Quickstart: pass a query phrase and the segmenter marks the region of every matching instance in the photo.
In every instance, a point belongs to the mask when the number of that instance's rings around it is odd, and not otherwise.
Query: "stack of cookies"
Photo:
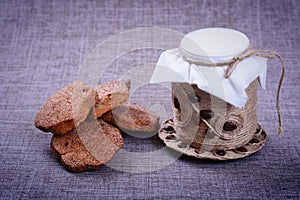
[[[130,86],[130,81],[123,80],[119,80],[100,85],[94,89],[81,82],[75,82],[65,87],[49,98],[37,114],[35,121],[35,126],[45,132],[52,132],[53,136],[51,142],[51,151],[66,169],[73,172],[80,172],[88,170],[94,170],[111,160],[116,153],[121,149],[124,143],[121,133],[119,129],[133,131],[141,131],[152,132],[156,130],[159,120],[159,116],[137,104],[128,102]]]

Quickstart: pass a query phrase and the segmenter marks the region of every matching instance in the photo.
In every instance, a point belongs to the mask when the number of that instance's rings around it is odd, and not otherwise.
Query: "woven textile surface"
[[[233,0],[149,1],[128,0],[122,1],[70,1],[58,0],[42,1],[1,0],[0,5],[0,129],[1,136],[0,145],[0,199],[122,199],[197,199],[201,198],[224,199],[270,199],[300,198],[300,82],[300,3],[296,0]],[[271,59],[268,63],[267,90],[258,89],[258,119],[268,134],[268,141],[262,150],[244,159],[222,162],[205,161],[185,156],[180,157],[161,169],[140,173],[125,172],[106,165],[95,171],[76,174],[68,172],[55,160],[50,151],[51,134],[42,132],[34,127],[34,119],[38,111],[48,98],[58,90],[77,79],[80,67],[89,53],[113,35],[138,28],[148,27],[164,28],[184,34],[196,29],[208,27],[224,27],[236,29],[246,33],[255,47],[261,49],[272,49],[281,54],[285,62],[286,72],[280,97],[284,131],[280,137],[277,133],[277,120],[275,96],[280,72],[280,62]],[[99,77],[99,83],[121,78],[131,70],[146,63],[155,63],[163,49],[141,48],[126,53],[113,61]],[[172,115],[170,90],[158,84],[144,84],[135,90],[130,100],[135,101],[150,109],[165,108],[165,117]],[[137,153],[157,151],[165,146],[156,136],[140,138],[124,134],[124,150]],[[105,57],[114,54],[108,50],[99,56]],[[131,42],[126,40],[114,45],[121,46]],[[122,161],[125,165],[131,162],[129,158]],[[139,168],[148,167],[141,162]],[[153,38],[148,38],[150,47]],[[144,74],[142,69],[137,76]],[[179,40],[174,42],[174,49]],[[149,73],[145,67],[145,73]]]

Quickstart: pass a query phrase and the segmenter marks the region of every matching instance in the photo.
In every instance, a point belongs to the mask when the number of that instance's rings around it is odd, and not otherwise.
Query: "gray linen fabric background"
[[[223,199],[271,199],[300,198],[300,107],[299,103],[300,53],[300,3],[296,0],[276,0],[176,1],[140,1],[136,0],[114,1],[66,1],[62,0],[40,1],[29,1],[1,0],[0,5],[0,95],[0,130],[1,134],[0,147],[0,199],[75,199],[196,199],[200,198]],[[275,103],[275,96],[280,70],[279,62],[272,60],[268,62],[267,90],[258,90],[258,117],[269,136],[266,146],[260,151],[247,158],[225,162],[205,161],[183,156],[162,169],[144,173],[134,173],[124,172],[105,166],[96,171],[77,174],[68,172],[52,157],[49,147],[51,134],[42,132],[34,127],[34,118],[40,108],[51,95],[76,79],[79,68],[87,54],[112,35],[139,27],[158,27],[172,29],[184,34],[196,29],[208,27],[224,27],[237,29],[247,34],[254,46],[261,49],[270,49],[278,51],[284,59],[286,67],[285,79],[282,88],[281,103],[284,133],[279,137],[277,133],[277,119]],[[121,78],[128,70],[145,63],[154,63],[158,58],[162,50],[152,49],[140,49],[129,53],[114,61],[99,79],[100,83]],[[157,102],[164,105],[167,115],[171,115],[170,108],[170,91],[156,85],[146,84],[135,92],[131,99],[149,108]],[[157,137],[141,138],[125,135],[125,150],[135,152],[148,152],[163,148],[163,144]]]

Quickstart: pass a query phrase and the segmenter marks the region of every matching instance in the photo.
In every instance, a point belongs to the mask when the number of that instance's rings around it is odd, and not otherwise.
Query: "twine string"
[[[215,63],[211,63],[202,61],[195,59],[192,58],[180,50],[180,53],[184,60],[185,60],[196,65],[206,66],[211,67],[220,67],[227,66],[225,73],[224,78],[229,78],[230,76],[236,68],[238,64],[239,63],[245,59],[253,56],[260,57],[268,59],[271,59],[278,58],[281,64],[281,72],[278,84],[276,95],[276,104],[278,119],[279,128],[278,129],[278,133],[281,134],[282,132],[282,121],[280,109],[280,102],[279,98],[285,71],[284,63],[282,57],[276,52],[272,50],[263,50],[253,49],[251,45],[249,47],[245,49],[242,53],[235,57],[230,60],[222,62]]]

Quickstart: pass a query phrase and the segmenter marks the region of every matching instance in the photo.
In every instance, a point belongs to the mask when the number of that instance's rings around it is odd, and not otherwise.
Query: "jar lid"
[[[190,57],[194,59],[202,60],[208,57],[226,57],[231,56],[233,57],[239,54],[246,49],[249,45],[249,40],[247,36],[243,33],[236,30],[225,28],[204,28],[206,29],[201,29],[193,31],[185,35],[181,41],[179,48],[183,53]]]

